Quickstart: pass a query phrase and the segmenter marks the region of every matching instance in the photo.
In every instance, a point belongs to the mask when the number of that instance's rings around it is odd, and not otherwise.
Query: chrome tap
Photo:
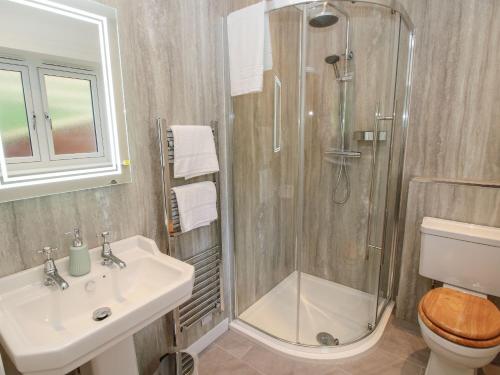
[[[103,259],[102,258],[101,264],[104,265],[109,266],[114,264],[118,265],[120,269],[122,269],[126,267],[126,263],[117,257],[113,255],[110,244],[107,238],[110,234],[110,233],[106,231],[107,232],[102,232],[100,235],[103,239],[101,255]]]
[[[47,258],[44,263],[44,276],[45,274],[44,285],[47,286],[54,286],[56,285],[62,290],[68,289],[69,285],[59,274],[57,268],[53,259],[52,258],[52,253],[58,250],[57,248],[53,248],[49,246],[37,251],[39,253],[44,254]]]

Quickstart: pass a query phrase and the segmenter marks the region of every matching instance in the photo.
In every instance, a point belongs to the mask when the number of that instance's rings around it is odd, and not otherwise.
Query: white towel
[[[181,228],[182,232],[186,232],[199,227],[206,226],[217,219],[218,216],[216,206],[217,197],[215,184],[210,181],[206,181],[171,188],[176,196]]]
[[[192,125],[174,125],[170,127],[174,140],[174,177],[179,178],[183,177],[187,179],[194,177],[219,171],[219,165],[217,157],[212,129],[208,126]]]
[[[228,15],[227,22],[230,71],[231,95],[235,96],[255,92],[261,92],[263,88],[263,71],[272,68],[272,54],[269,21],[266,11],[266,2],[262,1],[256,4],[243,8]]]
[[[272,50],[271,35],[269,15],[266,11],[264,18],[264,55],[263,59],[264,71],[267,71],[272,69],[273,65]]]

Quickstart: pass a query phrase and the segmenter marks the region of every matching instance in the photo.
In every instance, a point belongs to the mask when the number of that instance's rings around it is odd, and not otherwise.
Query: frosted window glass
[[[97,141],[92,100],[91,81],[83,79],[45,75],[45,82],[49,111],[52,123],[52,133],[54,148],[55,155],[66,154],[89,153],[97,152]]]
[[[30,137],[28,120],[24,95],[22,77],[21,72],[16,71],[0,70],[0,132],[2,139],[5,158],[20,157],[28,157],[33,155]]]

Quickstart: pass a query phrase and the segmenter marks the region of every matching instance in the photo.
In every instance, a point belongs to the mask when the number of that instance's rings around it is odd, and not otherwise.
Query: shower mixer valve
[[[348,81],[352,81],[353,79],[353,74],[352,72],[350,73],[344,74],[344,75],[337,78],[337,81],[341,81],[343,82]]]
[[[350,52],[346,55],[344,52],[342,55],[347,60],[352,60],[354,56],[354,55],[353,51],[348,51]]]

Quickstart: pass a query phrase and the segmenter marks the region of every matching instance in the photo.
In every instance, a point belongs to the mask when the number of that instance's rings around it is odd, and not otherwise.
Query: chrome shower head
[[[325,2],[310,9],[310,12],[308,18],[309,25],[316,28],[321,28],[331,26],[338,22],[339,18],[328,8],[328,4]]]

